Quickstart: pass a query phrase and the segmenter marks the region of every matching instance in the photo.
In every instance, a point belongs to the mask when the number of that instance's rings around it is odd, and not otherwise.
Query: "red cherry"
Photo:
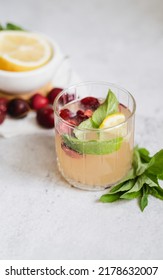
[[[74,94],[70,94],[66,93],[61,96],[59,101],[61,105],[64,105],[74,100],[75,97]]]
[[[40,125],[45,128],[53,128],[54,126],[54,112],[52,107],[48,105],[48,106],[42,108],[37,111],[37,121],[39,124]]]
[[[84,112],[84,115],[88,117],[88,118],[92,116],[93,112],[92,110],[88,109]]]
[[[67,103],[67,94],[66,93],[62,95],[59,99],[59,103],[62,105],[68,104]]]
[[[123,108],[127,109],[127,107],[121,103],[120,102],[118,106],[119,108],[120,113],[122,111],[122,107]]]
[[[89,117],[84,114],[86,113],[81,110],[78,110],[76,114],[76,118],[78,122],[78,125],[83,121],[87,119],[89,119],[87,118]]]
[[[75,95],[73,94],[67,94],[67,103],[68,103],[74,100],[75,99]]]
[[[54,88],[48,93],[47,97],[49,101],[50,104],[53,104],[55,100],[55,99],[59,93],[64,89],[61,88]]]
[[[84,117],[84,111],[80,110],[78,110],[76,114],[78,117]]]
[[[79,125],[79,122],[77,118],[75,117],[74,117],[70,119],[67,119],[67,121],[70,125],[77,126]]]
[[[27,116],[29,110],[29,106],[27,102],[23,99],[19,98],[16,98],[9,101],[8,106],[8,113],[11,117],[16,118],[23,118]]]
[[[0,109],[0,123],[1,125],[4,121],[6,116],[6,112],[4,112],[4,111]]]
[[[75,159],[80,158],[82,157],[82,155],[75,151],[66,146],[63,142],[61,145],[61,147],[65,153],[69,156],[73,158],[77,158]]]
[[[7,112],[7,108],[8,100],[9,99],[1,97],[0,100],[0,110],[2,110],[5,114]]]
[[[89,96],[90,97],[86,97],[82,99],[80,100],[82,101],[80,101],[82,105],[84,105],[85,108],[88,108],[97,109],[100,104],[97,98]]]
[[[33,95],[30,100],[30,105],[32,109],[37,110],[42,108],[46,106],[49,102],[48,98],[47,98],[39,93],[37,93]]]
[[[73,116],[72,112],[68,109],[64,109],[60,111],[60,117],[64,119],[65,120],[66,120],[72,117]]]

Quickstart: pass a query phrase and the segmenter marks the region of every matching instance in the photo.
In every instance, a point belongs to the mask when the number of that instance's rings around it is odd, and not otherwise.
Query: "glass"
[[[87,82],[72,86],[64,90],[59,94],[54,103],[55,125],[55,140],[58,166],[60,171],[63,176],[72,186],[86,190],[102,190],[111,186],[117,183],[127,174],[131,167],[134,143],[134,118],[136,105],[133,97],[128,91],[113,84],[102,82]],[[106,97],[109,89],[115,94],[119,102],[119,111],[125,115],[125,122],[110,128],[94,129],[80,129],[72,123],[72,125],[60,117],[60,111],[66,108],[75,111],[80,109],[80,100],[86,97],[91,96],[97,98],[102,103]],[[75,151],[71,146],[67,145],[66,139],[77,139],[76,135],[80,135],[80,142],[77,141]],[[87,149],[92,148],[94,144],[95,153],[87,153]],[[106,148],[107,152],[102,150]]]

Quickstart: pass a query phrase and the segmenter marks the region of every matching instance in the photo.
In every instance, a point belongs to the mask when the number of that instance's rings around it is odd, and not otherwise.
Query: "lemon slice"
[[[125,121],[125,115],[121,113],[116,113],[111,115],[110,115],[106,117],[103,121],[100,126],[100,128],[109,128],[117,125]]]
[[[40,67],[47,63],[51,59],[52,55],[52,48],[49,42],[45,39],[39,35],[34,33],[22,31],[1,31],[0,34],[0,69],[8,71],[27,71],[35,69]]]
[[[127,133],[127,124],[125,121],[126,119],[124,114],[120,113],[117,113],[110,115],[105,118],[101,124],[99,128],[108,128],[108,131],[107,129],[100,133],[100,138],[103,139],[111,139],[117,137],[124,137]]]

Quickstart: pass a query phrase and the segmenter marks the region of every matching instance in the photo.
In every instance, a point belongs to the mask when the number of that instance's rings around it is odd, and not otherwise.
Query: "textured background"
[[[122,202],[106,205],[96,202],[101,193],[83,192],[72,188],[62,179],[57,170],[54,146],[53,132],[48,134],[24,136],[7,139],[0,139],[0,259],[124,259],[163,259],[163,243],[161,242],[163,234],[163,202],[152,198],[143,214],[139,210],[136,201]],[[2,23],[9,21],[19,24],[30,30],[39,31],[51,36],[58,42],[63,52],[70,56],[73,69],[78,73],[82,80],[104,80],[117,83],[126,88],[133,93],[137,103],[136,128],[136,142],[149,148],[151,152],[155,152],[162,147],[163,141],[163,78],[163,1],[155,0],[84,0],[80,1],[50,0],[41,1],[37,0],[0,0],[0,19]]]

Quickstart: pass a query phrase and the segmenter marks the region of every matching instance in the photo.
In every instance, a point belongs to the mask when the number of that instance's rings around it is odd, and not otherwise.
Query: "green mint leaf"
[[[109,194],[102,195],[99,200],[104,203],[110,203],[116,201],[120,198],[121,194],[122,193],[117,193],[113,194],[109,193]]]
[[[88,129],[92,129],[96,128],[91,118],[88,119],[80,123],[80,125],[76,128],[75,128],[73,132],[74,132],[75,135],[79,140],[84,141],[86,140],[84,138],[86,137],[87,133],[85,130]],[[95,134],[96,132],[97,131],[92,132]],[[87,132],[89,133],[91,132]]]
[[[151,160],[150,154],[148,150],[144,148],[138,148],[138,151],[140,155],[141,160],[142,160],[147,163]]]
[[[98,141],[94,140],[88,141],[80,141],[79,139],[70,136],[66,134],[62,136],[64,142],[69,148],[74,150],[78,152],[79,153],[84,154],[103,155],[111,153],[118,150],[120,147],[122,143],[123,139],[122,137],[117,138],[107,141]]]
[[[98,127],[99,127],[103,121],[108,115],[118,112],[118,103],[119,105],[117,98],[114,93],[110,90],[109,90],[105,101],[96,109],[92,116],[92,119],[97,128]]]
[[[0,31],[4,30],[3,26],[0,24]]]
[[[159,185],[158,179],[163,179],[163,150],[161,150],[152,157],[149,156],[149,151],[144,148],[135,147],[134,151],[133,162],[133,166],[125,178],[122,179],[119,184],[113,187],[108,194],[104,195],[106,196],[99,200],[105,202],[111,202],[108,200],[112,200],[112,202],[119,199],[127,199],[127,200],[136,198],[140,198],[139,202],[142,212],[148,204],[148,196],[149,194],[159,199],[163,200],[163,189]],[[112,196],[109,195],[114,195]]]
[[[117,185],[110,190],[110,193],[115,193],[127,191],[129,190],[134,186],[135,182],[134,180],[128,180],[128,181],[121,183]]]
[[[18,30],[23,31],[25,30],[21,27],[12,23],[7,23],[6,26],[5,30]]]
[[[163,189],[160,187],[156,187],[154,188],[150,188],[150,189],[149,193],[153,196],[159,199],[163,200]]]
[[[150,173],[147,171],[149,170],[145,171],[145,173],[149,179],[150,178],[156,185],[160,185],[158,183],[158,180],[157,175],[155,175],[151,173]]]
[[[145,180],[145,184],[146,184],[150,187],[157,187],[158,185],[157,181],[156,183],[155,180],[150,178],[144,174],[141,176],[143,176]],[[146,176],[146,180],[145,178]]]
[[[156,188],[159,193],[163,196],[163,189],[158,185]]]
[[[121,195],[120,198],[126,199],[129,200],[134,199],[140,197],[141,193],[140,189],[139,191],[133,192],[131,193],[127,192]]]
[[[141,191],[141,189],[146,181],[147,176],[143,174],[138,177],[137,178],[134,185],[127,193],[138,192],[140,189]]]
[[[161,174],[159,174],[158,177],[159,180],[163,180],[163,173]]]
[[[88,119],[80,123],[80,125],[76,128],[74,129],[74,133],[77,138],[84,141],[85,133],[83,130],[88,129],[98,129],[100,125],[106,117],[110,114],[112,114],[118,112],[118,101],[114,93],[110,90],[109,89],[107,96],[105,100],[94,112],[92,116]],[[97,133],[97,137],[98,139],[98,135]]]
[[[144,186],[142,190],[142,195],[140,201],[140,207],[141,211],[144,211],[145,208],[148,204],[148,194],[149,194],[147,186]]]
[[[143,175],[138,176],[136,181],[134,185],[127,193],[137,192],[142,189],[143,185],[146,184],[151,187],[154,187],[158,185],[150,179],[146,174],[141,174]]]
[[[155,154],[152,158],[153,161],[151,165],[148,169],[148,172],[153,173],[151,174],[159,175],[163,173],[163,149],[161,150]]]
[[[146,169],[148,169],[151,163],[151,161],[148,163],[142,163],[138,148],[137,147],[134,149],[133,162],[133,166],[135,170],[136,175],[139,176],[144,173]]]

